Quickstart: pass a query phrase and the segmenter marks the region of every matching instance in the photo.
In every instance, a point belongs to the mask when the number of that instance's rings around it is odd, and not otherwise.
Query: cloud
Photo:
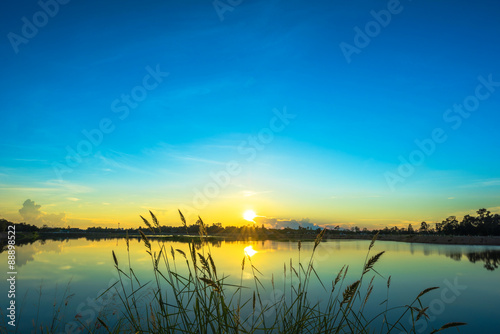
[[[0,184],[1,190],[10,190],[26,192],[58,192],[62,191],[66,192],[69,197],[77,193],[87,193],[93,190],[87,186],[72,183],[64,181],[56,180],[49,180],[47,181],[37,183],[42,186],[35,186],[27,187],[22,186],[5,184]]]
[[[243,191],[242,194],[244,197],[250,197],[262,194],[270,193],[273,191],[262,191],[258,192],[252,191],[246,190],[248,191]]]
[[[56,180],[49,180],[41,184],[51,187],[54,190],[62,190],[66,191],[71,194],[80,193],[87,193],[93,191],[90,187],[78,184],[71,183],[66,181]]]
[[[139,173],[148,175],[152,175],[151,173],[143,168],[137,167],[138,163],[134,157],[128,154],[116,151],[110,150],[104,155],[100,152],[94,156],[99,159],[100,163],[99,170],[105,170],[108,172],[114,172],[117,170],[124,170],[130,172]]]
[[[36,202],[29,200],[31,199],[27,199],[23,204],[23,206],[19,211],[19,212],[24,219],[28,221],[32,221],[40,219],[41,213],[40,211],[41,205],[38,205],[34,203]]]
[[[480,185],[485,187],[492,186],[500,186],[500,179],[489,179],[487,180],[483,180],[481,183],[480,181]]]
[[[334,195],[330,196],[330,199],[357,199],[376,198],[380,198],[383,196],[376,194],[343,194],[341,195]]]
[[[40,259],[38,258],[35,260],[35,255],[43,253],[53,253],[57,254],[61,253],[63,248],[64,242],[60,241],[55,241],[44,243],[40,241],[36,241],[35,243],[31,244],[27,244],[22,246],[22,251],[16,253],[16,265],[18,268],[30,262],[35,261],[39,261]]]
[[[464,185],[461,187],[465,188],[469,188],[474,187],[472,188],[493,187],[500,186],[500,179],[496,178],[491,178],[493,179],[487,179],[477,180],[476,182],[469,184]]]
[[[317,224],[311,223],[309,218],[304,218],[298,221],[293,219],[289,220],[273,218],[263,217],[259,216],[254,218],[254,221],[259,225],[263,224],[266,228],[282,229],[287,227],[294,229],[298,229],[299,227],[315,229],[320,228]]]
[[[18,210],[23,219],[26,223],[35,225],[40,227],[44,225],[53,226],[65,226],[67,221],[66,220],[66,213],[53,214],[49,214],[40,210],[41,205],[37,204],[33,201],[28,198],[23,204],[22,208]]]

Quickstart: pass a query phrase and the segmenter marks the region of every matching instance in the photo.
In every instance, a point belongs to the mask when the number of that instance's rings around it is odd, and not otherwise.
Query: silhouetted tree
[[[5,232],[7,228],[8,225],[13,224],[5,219],[0,219],[0,232]]]
[[[422,233],[428,233],[429,227],[429,225],[424,221],[425,222],[421,222],[421,227],[420,225],[419,232]]]
[[[449,216],[446,220],[442,222],[442,232],[449,235],[456,234],[459,225],[457,220],[455,216]]]
[[[408,228],[408,232],[409,234],[413,234],[414,232],[414,228],[413,230],[412,224],[409,224]]]

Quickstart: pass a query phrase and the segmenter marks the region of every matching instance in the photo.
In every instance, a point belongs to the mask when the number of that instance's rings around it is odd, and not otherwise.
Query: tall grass
[[[154,250],[148,237],[141,231],[142,241],[151,261],[152,281],[143,284],[134,273],[130,259],[129,241],[127,236],[126,245],[129,256],[124,267],[113,251],[112,257],[120,280],[113,286],[123,307],[123,313],[119,322],[109,325],[107,318],[97,320],[106,332],[155,333],[399,333],[417,333],[415,324],[420,319],[428,318],[427,312],[428,308],[423,306],[422,297],[438,287],[425,288],[407,306],[389,307],[388,297],[380,305],[378,313],[368,319],[365,308],[374,288],[374,278],[378,274],[374,267],[385,253],[370,254],[378,236],[371,241],[359,278],[353,282],[347,282],[348,266],[344,266],[328,285],[320,278],[314,265],[314,257],[326,230],[321,231],[316,238],[309,258],[306,262],[301,261],[302,242],[298,241],[299,263],[294,265],[291,260],[289,265],[283,264],[283,286],[278,288],[275,284],[274,275],[270,278],[272,291],[267,291],[261,280],[263,276],[254,265],[250,256],[245,255],[242,259],[240,282],[229,282],[229,277],[221,276],[212,257],[210,245],[204,241],[207,236],[205,225],[199,217],[199,239],[189,242],[189,253],[160,244],[159,250]],[[309,296],[311,280],[324,289],[324,302],[320,302]],[[151,211],[152,223],[141,217],[152,233],[160,232],[160,224]],[[254,282],[251,287],[243,287],[243,274],[246,267],[251,273]],[[448,323],[433,332],[460,326],[465,323]],[[181,222],[187,228],[186,220],[179,210]],[[389,296],[390,276],[385,287]],[[272,296],[271,300],[264,298],[264,292]],[[412,323],[406,322],[409,317]]]

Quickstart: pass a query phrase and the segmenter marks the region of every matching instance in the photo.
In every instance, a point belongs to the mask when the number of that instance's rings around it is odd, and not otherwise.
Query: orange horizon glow
[[[177,207],[181,210],[189,226],[196,223],[199,215],[208,226],[218,222],[225,226],[246,226],[250,221],[252,225],[271,227],[275,222],[307,220],[320,227],[333,228],[337,225],[347,229],[356,226],[370,230],[396,226],[400,228],[412,224],[414,228],[419,226],[422,221],[432,224],[443,221],[449,216],[453,215],[460,219],[465,215],[475,215],[477,210],[483,206],[477,204],[475,209],[465,211],[458,208],[454,210],[436,210],[431,207],[423,208],[405,207],[389,210],[379,207],[373,207],[371,202],[364,202],[358,199],[350,201],[345,200],[341,207],[324,207],[321,202],[297,204],[292,201],[285,204],[269,197],[266,193],[261,200],[256,194],[252,200],[252,206],[248,206],[248,199],[243,196],[237,198],[214,200],[206,208],[198,209],[177,203],[169,204],[157,199],[141,203],[128,202],[124,203],[112,202],[103,197],[98,200],[82,197],[78,200],[59,201],[49,195],[43,202],[36,197],[31,197],[31,207],[26,206],[21,198],[11,197],[2,202],[3,208],[0,218],[17,223],[24,222],[40,227],[46,224],[50,227],[66,228],[67,226],[85,229],[89,227],[118,228],[133,228],[144,227],[144,223],[139,216],[149,217],[149,209],[154,213],[162,226],[182,226]],[[485,207],[493,213],[500,213],[500,207]],[[28,213],[23,217],[20,213],[22,208]],[[256,214],[256,206],[262,214]]]

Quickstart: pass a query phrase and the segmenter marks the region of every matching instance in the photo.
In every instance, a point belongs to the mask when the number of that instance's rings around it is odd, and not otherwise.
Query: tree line
[[[473,216],[469,215],[465,215],[461,221],[457,220],[456,216],[450,216],[441,222],[435,223],[433,226],[425,221],[421,223],[419,227],[414,228],[410,223],[408,228],[386,227],[383,229],[377,231],[383,234],[412,234],[416,233],[423,234],[463,235],[478,236],[500,236],[500,214],[493,214],[486,209],[482,208],[477,211],[477,215]]]
[[[456,216],[451,216],[440,222],[434,224],[425,222],[421,222],[420,226],[413,227],[410,223],[407,228],[400,228],[396,226],[370,231],[365,228],[354,227],[349,230],[340,229],[339,226],[332,229],[328,229],[328,234],[356,234],[360,233],[367,234],[380,232],[380,234],[432,234],[455,235],[486,236],[500,236],[500,215],[492,213],[486,209],[483,208],[478,210],[476,216],[465,215],[461,221],[457,220]],[[124,229],[119,229],[104,227],[89,227],[86,229],[82,229],[67,227],[49,227],[45,225],[41,228],[27,223],[16,223],[16,231],[23,232],[77,232],[100,233],[111,233],[128,231],[130,235],[135,234],[140,230],[146,231],[148,229],[143,227]],[[263,232],[268,232],[272,231],[291,234],[295,234],[298,232],[305,234],[311,234],[316,233],[320,230],[300,227],[297,231],[290,228],[285,228],[281,230],[268,229],[263,226],[259,227],[255,226],[223,226],[219,222],[205,227],[209,235],[223,235],[228,234],[235,235],[243,233],[248,233],[249,229],[254,230],[259,230]],[[199,228],[198,224],[183,226],[160,226],[160,233],[171,234],[194,234],[198,233]],[[8,225],[13,223],[4,219],[0,219],[0,232],[5,232]]]

